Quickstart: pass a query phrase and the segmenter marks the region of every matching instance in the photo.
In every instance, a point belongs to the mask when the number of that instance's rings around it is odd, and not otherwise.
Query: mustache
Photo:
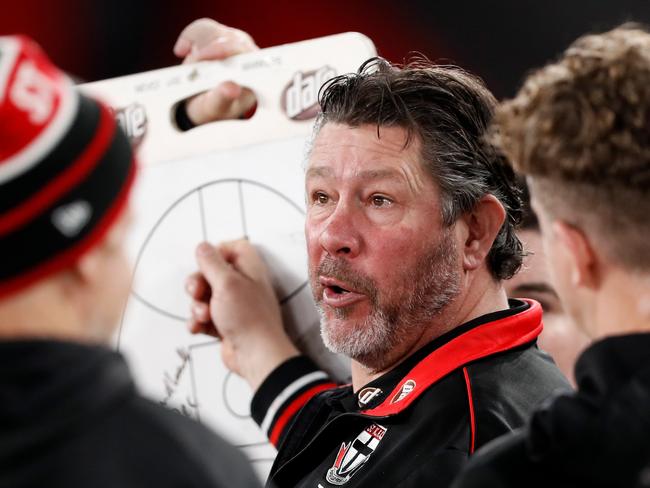
[[[327,256],[320,263],[312,277],[313,282],[320,288],[322,287],[318,280],[318,276],[326,276],[343,282],[350,286],[355,291],[366,295],[372,299],[378,295],[378,287],[373,279],[359,272],[354,270],[348,261]]]

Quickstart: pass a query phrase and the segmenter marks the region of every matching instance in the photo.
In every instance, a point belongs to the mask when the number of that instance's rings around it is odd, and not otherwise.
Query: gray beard
[[[335,309],[336,320],[332,324],[326,319],[322,303],[322,296],[316,296],[321,288],[313,286],[314,296],[321,318],[320,325],[323,342],[330,351],[345,355],[374,371],[381,371],[391,360],[389,352],[402,342],[408,340],[414,331],[421,331],[458,296],[460,288],[460,272],[458,268],[456,247],[451,232],[447,230],[441,241],[432,251],[418,259],[413,267],[402,272],[398,281],[402,285],[381,293],[374,281],[351,271],[346,261],[340,260],[323,261],[315,276],[323,274],[340,279],[350,284],[353,288],[366,294],[371,303],[371,312],[365,319],[342,331],[337,329],[336,321],[346,319],[350,315],[351,309]]]

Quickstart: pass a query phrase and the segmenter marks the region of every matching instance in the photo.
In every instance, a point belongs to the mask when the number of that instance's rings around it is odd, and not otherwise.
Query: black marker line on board
[[[199,188],[198,191],[199,204],[200,208],[200,213],[202,229],[202,233],[203,241],[207,243],[207,230],[206,225],[205,208],[202,188]]]
[[[242,224],[243,237],[247,240],[249,239],[247,228],[246,216],[244,202],[242,184],[242,180],[238,180],[238,191],[240,207],[240,212]]]

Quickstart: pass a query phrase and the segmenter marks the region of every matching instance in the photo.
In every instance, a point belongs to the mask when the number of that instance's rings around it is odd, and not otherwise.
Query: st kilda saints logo
[[[117,121],[127,136],[133,148],[137,148],[142,141],[146,133],[148,124],[146,112],[144,107],[136,102],[123,108],[114,109],[114,115]]]
[[[318,96],[319,91],[324,83],[336,75],[336,71],[329,66],[324,66],[317,70],[306,72],[296,72],[292,80],[283,91],[281,101],[282,107],[288,117],[293,120],[307,120],[316,117],[319,111]]]
[[[326,480],[331,484],[339,486],[347,483],[352,476],[357,473],[362,466],[366,463],[371,455],[376,449],[388,429],[378,424],[372,424],[363,431],[351,442],[342,444],[338,452],[333,466],[327,471]]]

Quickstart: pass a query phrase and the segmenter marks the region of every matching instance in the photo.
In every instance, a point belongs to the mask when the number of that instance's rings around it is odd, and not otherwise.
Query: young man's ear
[[[553,234],[563,248],[568,258],[568,263],[570,267],[570,279],[572,285],[590,288],[597,288],[600,283],[598,261],[598,257],[587,237],[582,230],[571,225],[563,221],[555,221],[552,225]]]
[[[505,220],[506,216],[506,212],[502,204],[494,195],[488,194],[481,198],[473,210],[465,215],[463,219],[467,229],[463,252],[463,265],[465,270],[473,270],[479,268],[484,262],[491,249],[495,239]]]

